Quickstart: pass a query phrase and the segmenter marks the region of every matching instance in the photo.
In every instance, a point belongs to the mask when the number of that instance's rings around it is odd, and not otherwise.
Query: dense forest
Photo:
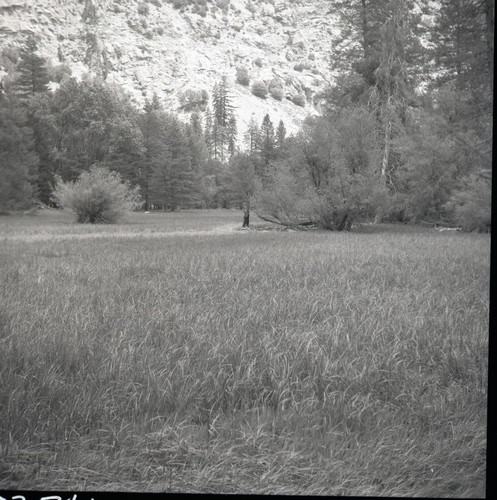
[[[209,93],[186,92],[181,98],[182,110],[190,114],[189,124],[182,121],[155,95],[138,110],[122,89],[94,76],[76,80],[67,65],[54,66],[39,55],[35,37],[28,38],[22,50],[3,49],[0,64],[8,70],[0,90],[0,212],[7,213],[42,206],[56,206],[53,194],[58,182],[73,181],[96,165],[108,168],[139,189],[143,209],[244,208],[247,226],[251,205],[262,219],[297,228],[312,226],[341,231],[350,228],[353,221],[387,221],[440,224],[482,231],[490,230],[492,143],[494,11],[493,0],[466,0],[430,2],[401,0],[331,0],[329,15],[339,13],[342,40],[334,48],[333,68],[340,76],[323,94],[326,109],[320,117],[308,117],[297,134],[288,135],[283,122],[274,123],[267,114],[260,124],[253,120],[246,131],[238,131],[236,112],[228,78],[219,80]],[[236,74],[239,83],[245,75]]]

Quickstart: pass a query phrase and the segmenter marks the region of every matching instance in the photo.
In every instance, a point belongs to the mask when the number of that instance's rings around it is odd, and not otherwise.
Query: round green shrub
[[[147,3],[143,2],[142,1],[139,5],[138,3],[138,13],[141,15],[148,15],[149,13],[149,6]]]
[[[250,81],[250,79],[248,71],[246,67],[238,67],[236,70],[236,76],[237,82],[241,84],[242,85],[248,86]]]
[[[308,70],[312,68],[312,66],[310,63],[303,61],[305,62],[298,62],[298,63],[294,65],[294,70],[301,72],[302,71],[305,69]]]
[[[53,196],[54,200],[63,206],[73,210],[79,223],[116,223],[127,211],[135,209],[141,205],[142,201],[139,195],[139,187],[133,187],[117,173],[106,168],[94,166],[88,171],[82,172],[76,182],[63,183],[59,178]]]
[[[269,90],[270,94],[274,99],[278,100],[282,100],[284,93],[283,88],[280,86],[271,86]]]
[[[260,81],[255,81],[252,85],[251,90],[253,94],[254,95],[261,98],[265,99],[267,97],[268,93],[268,88],[266,84],[263,81],[259,80]]]
[[[304,95],[302,94],[297,94],[292,97],[292,102],[297,105],[303,107],[305,107],[305,104],[306,100]]]

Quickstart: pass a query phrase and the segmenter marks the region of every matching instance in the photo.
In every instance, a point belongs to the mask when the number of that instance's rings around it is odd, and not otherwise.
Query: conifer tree
[[[163,107],[158,96],[156,92],[155,93],[154,91],[151,102],[147,99],[145,100],[144,109],[147,113],[148,112],[152,110],[154,111],[158,111],[162,112],[163,111]]]
[[[436,11],[433,39],[436,43],[434,51],[434,59],[442,74],[432,83],[431,88],[450,93],[452,88],[457,94],[461,104],[455,108],[447,124],[453,137],[464,149],[480,156],[480,161],[486,164],[482,168],[489,168],[491,161],[493,84],[494,34],[494,8],[493,1],[481,1],[473,0],[450,2],[443,0],[440,4],[440,9]]]
[[[228,150],[230,157],[234,155],[236,151],[236,147],[237,129],[236,119],[234,115],[231,115],[228,121],[227,132]]]
[[[32,178],[33,186],[39,201],[49,206],[53,204],[52,193],[56,183],[55,179],[56,165],[51,156],[51,147],[49,135],[43,121],[48,118],[50,112],[45,106],[50,99],[50,95],[42,93],[37,93],[26,102],[26,108],[30,126],[32,130],[34,142],[33,146],[38,158],[38,166],[36,174]]]
[[[17,100],[13,95],[0,95],[0,180],[0,212],[4,212],[29,207],[32,201],[33,188],[30,182],[38,161],[37,155],[34,151],[34,143],[31,130],[27,125],[27,116]]]
[[[276,138],[273,124],[268,114],[267,113],[263,119],[260,129],[259,138],[259,143],[258,147],[261,159],[267,171],[270,160],[274,159],[276,143]]]
[[[407,85],[407,70],[405,54],[405,50],[407,7],[405,0],[394,0],[392,14],[385,24],[382,31],[382,49],[378,68],[375,72],[376,82],[374,94],[383,128],[384,140],[380,175],[381,183],[384,187],[393,187],[390,160],[391,142],[394,136],[396,122],[400,121],[405,125],[408,92]]]
[[[226,155],[226,148],[230,148],[230,140],[234,148],[234,135],[231,129],[236,122],[230,121],[234,114],[234,107],[232,103],[232,97],[229,92],[226,76],[223,76],[220,82],[216,83],[213,89],[212,96],[213,111],[211,135],[212,149],[213,158],[224,162]]]
[[[215,160],[224,161],[225,137],[225,128],[214,118],[212,125],[210,137],[211,143],[212,155]]]
[[[163,209],[170,208],[171,200],[171,182],[170,184],[172,158],[170,150],[166,145],[159,162],[158,160],[153,166],[150,177],[150,183],[148,193],[148,206],[152,205]]]
[[[477,0],[441,0],[435,18],[435,25],[433,31],[434,53],[437,66],[441,67],[443,74],[438,81],[454,81],[459,90],[466,89],[479,90],[483,84],[489,89],[492,84],[493,69],[494,21],[494,6],[492,0],[481,1]]]
[[[139,123],[143,138],[144,152],[143,159],[140,163],[138,177],[144,203],[144,209],[149,211],[151,200],[150,194],[152,177],[157,168],[161,166],[168,153],[163,126],[163,113],[162,106],[155,92],[152,101],[146,100],[144,107],[144,112],[140,117]]]
[[[35,117],[36,99],[44,94],[48,89],[49,78],[45,59],[37,54],[38,47],[35,38],[30,36],[21,51],[19,61],[16,67],[17,76],[14,81],[12,87],[27,112],[27,118],[33,133],[33,147],[38,157],[38,170],[30,176],[33,187],[33,191],[43,203],[50,204],[50,197],[54,184],[53,170],[49,158],[49,149],[46,138],[46,132]]]
[[[280,120],[276,133],[276,142],[280,155],[284,149],[284,145],[286,137],[286,129],[282,120]]]
[[[85,26],[85,34],[86,50],[84,60],[85,64],[91,69],[95,71],[97,75],[105,81],[108,75],[110,68],[110,62],[107,51],[100,35],[101,29],[99,28],[100,18],[97,6],[93,0],[85,0],[85,4],[81,18]]]
[[[202,127],[201,117],[200,116],[198,112],[194,112],[191,114],[190,121],[190,125],[194,134],[198,137],[203,137],[204,133]]]
[[[190,124],[186,127],[186,131],[188,139],[188,146],[190,151],[190,155],[195,186],[195,191],[199,193],[201,188],[201,180],[205,172],[208,161],[208,153],[207,149],[201,121],[198,113],[193,113],[191,117]]]
[[[224,154],[226,134],[226,127],[227,123],[225,103],[226,94],[225,79],[224,79],[219,83],[215,83],[212,94],[213,112],[212,134],[213,150],[213,157],[217,160],[224,161]]]
[[[214,158],[214,151],[213,128],[213,117],[212,112],[209,106],[207,106],[205,114],[205,129],[204,133],[207,150],[211,158]]]
[[[257,150],[258,141],[259,133],[259,127],[253,114],[248,124],[248,128],[244,135],[245,142],[245,146],[246,146],[250,155],[256,154]]]
[[[230,94],[226,76],[223,76],[220,82],[215,84],[213,91],[213,102],[214,118],[221,127],[228,127],[229,118],[233,115],[234,109],[232,102],[232,97]]]
[[[16,68],[18,75],[14,83],[14,87],[18,96],[25,99],[38,93],[47,91],[49,80],[45,59],[36,54],[38,47],[35,39],[30,37],[21,51],[20,60]]]
[[[64,181],[77,179],[82,170],[87,170],[94,164],[104,162],[107,167],[117,170],[129,181],[136,183],[137,161],[143,148],[141,132],[137,123],[138,113],[123,93],[116,87],[110,87],[99,79],[87,80],[79,82],[72,78],[66,81],[53,93],[39,94],[35,99],[34,115],[47,143],[50,161],[54,172],[61,176]]]
[[[164,115],[164,142],[166,148],[162,156],[154,167],[150,185],[150,198],[151,202],[168,210],[193,206],[198,200],[198,180],[193,169],[191,153],[185,128],[178,118],[170,115]]]

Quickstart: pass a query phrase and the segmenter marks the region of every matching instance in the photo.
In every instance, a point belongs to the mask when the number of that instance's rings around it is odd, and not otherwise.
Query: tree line
[[[288,145],[291,152],[285,162],[275,162],[271,185],[260,192],[261,216],[273,221],[295,226],[310,224],[330,229],[347,229],[353,220],[388,221],[456,225],[468,230],[490,231],[491,215],[491,191],[494,25],[494,6],[492,0],[439,1],[436,6],[431,2],[400,0],[333,0],[329,12],[338,15],[342,38],[335,41],[333,67],[340,73],[334,84],[322,94],[327,108],[321,117],[307,119],[301,130]]]
[[[26,207],[35,200],[50,206],[57,182],[71,182],[95,166],[105,167],[139,190],[145,210],[214,207],[244,208],[244,225],[248,225],[251,206],[262,219],[297,228],[312,226],[336,230],[348,229],[356,220],[454,224],[469,230],[490,230],[493,81],[493,2],[487,0],[441,1],[435,6],[425,1],[391,0],[330,1],[330,15],[338,13],[342,39],[335,40],[333,66],[340,76],[320,97],[325,104],[323,115],[306,119],[298,133],[288,137],[283,121],[273,124],[268,114],[260,124],[253,117],[239,144],[236,110],[226,76],[216,83],[210,97],[202,94],[199,99],[208,105],[204,112],[186,102],[183,107],[191,112],[189,124],[182,121],[154,96],[140,110],[133,106],[122,89],[97,78],[73,79],[65,66],[53,67],[37,54],[36,41],[31,37],[18,55],[4,49],[1,60],[8,71],[0,94],[0,209],[4,212]],[[49,82],[58,82],[57,89],[49,89]]]

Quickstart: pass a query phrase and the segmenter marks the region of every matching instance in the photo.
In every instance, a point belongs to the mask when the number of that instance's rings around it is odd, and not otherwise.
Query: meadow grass
[[[158,211],[149,213],[139,212],[128,213],[118,224],[75,224],[75,214],[69,210],[39,210],[35,215],[22,215],[0,216],[0,243],[2,239],[39,240],[73,238],[80,236],[97,235],[106,236],[110,234],[116,236],[161,236],[165,233],[209,231],[230,227],[234,227],[239,223],[240,217],[239,211],[233,210],[187,210],[166,213]]]
[[[241,226],[240,213],[232,211],[182,212],[175,214],[136,214],[119,226],[76,226],[63,214],[48,211],[40,217],[0,218],[0,488],[283,494],[477,497],[485,494],[489,284],[489,235],[441,233],[385,226],[347,233],[216,230]],[[86,234],[101,232],[102,238],[55,238],[63,234]]]

